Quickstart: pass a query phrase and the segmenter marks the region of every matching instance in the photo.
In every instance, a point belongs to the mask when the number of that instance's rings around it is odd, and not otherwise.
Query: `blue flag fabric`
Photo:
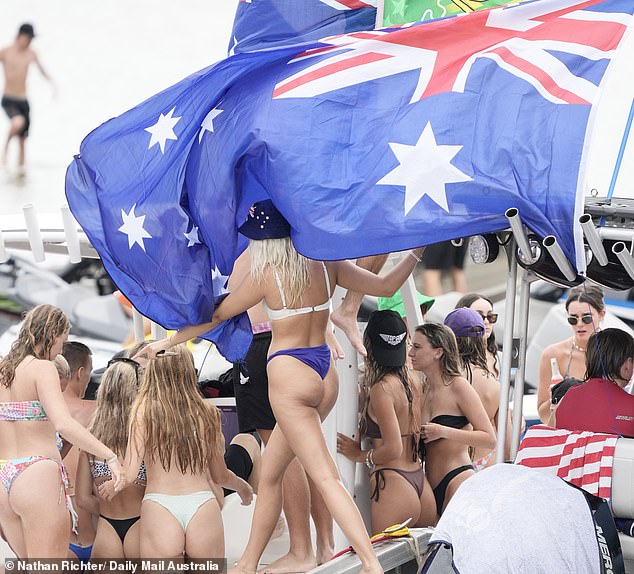
[[[370,30],[375,27],[376,15],[376,0],[290,0],[239,0],[229,46],[229,54],[282,47],[319,40],[322,38],[364,30]]]
[[[439,241],[506,229],[505,209],[518,207],[522,220],[539,236],[555,235],[569,259],[575,261],[575,212],[581,202],[580,171],[591,111],[599,96],[601,82],[631,20],[634,4],[625,0],[544,0],[396,29],[357,33],[307,45],[235,55],[186,79],[100,127],[87,136],[68,171],[66,189],[70,207],[101,256],[114,281],[140,311],[170,329],[208,320],[222,292],[222,282],[247,242],[236,233],[252,202],[270,197],[291,224],[293,242],[309,258],[335,260],[400,250]],[[243,316],[208,335],[229,360],[243,356],[248,344],[247,324]]]

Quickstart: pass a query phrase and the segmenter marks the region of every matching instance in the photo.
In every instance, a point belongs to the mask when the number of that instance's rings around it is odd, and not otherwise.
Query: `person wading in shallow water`
[[[27,22],[20,26],[16,40],[10,45],[0,50],[0,61],[4,69],[5,85],[1,105],[10,120],[9,133],[3,150],[2,163],[6,166],[9,144],[13,138],[17,138],[19,145],[18,168],[18,176],[24,177],[25,151],[25,143],[29,133],[30,123],[30,106],[27,98],[26,81],[30,65],[34,63],[47,80],[52,83],[50,76],[43,67],[36,53],[30,46],[35,35],[33,26]]]

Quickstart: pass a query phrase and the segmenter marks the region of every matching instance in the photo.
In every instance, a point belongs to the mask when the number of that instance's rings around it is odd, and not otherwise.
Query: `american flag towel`
[[[529,467],[543,469],[595,495],[609,500],[611,496],[612,468],[617,436],[615,435],[582,431],[578,432],[551,428],[545,425],[535,425],[530,427],[520,445],[515,463]]]

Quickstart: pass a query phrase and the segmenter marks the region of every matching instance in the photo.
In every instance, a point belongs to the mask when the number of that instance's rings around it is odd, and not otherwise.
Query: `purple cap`
[[[452,330],[456,337],[482,337],[485,333],[485,325],[482,316],[475,310],[468,308],[459,308],[452,311],[445,317],[444,324]]]

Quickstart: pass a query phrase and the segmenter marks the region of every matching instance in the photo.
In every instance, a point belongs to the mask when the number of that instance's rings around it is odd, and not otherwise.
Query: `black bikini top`
[[[439,415],[435,417],[429,422],[444,426],[459,429],[469,424],[469,420],[465,416],[461,415]]]

